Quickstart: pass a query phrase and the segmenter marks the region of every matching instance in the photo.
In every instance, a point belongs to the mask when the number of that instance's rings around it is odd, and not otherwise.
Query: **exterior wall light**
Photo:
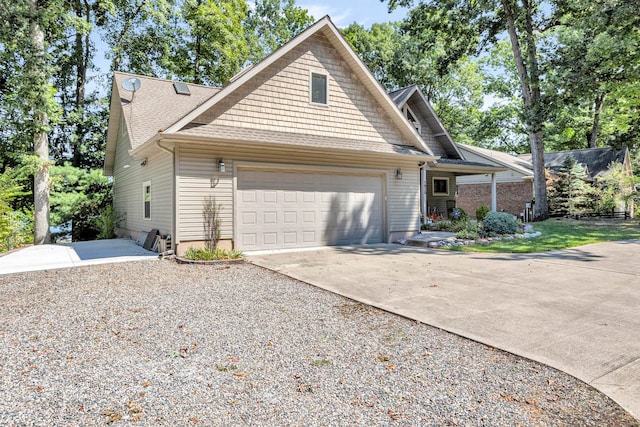
[[[397,180],[402,180],[402,172],[400,168],[397,168],[395,172],[395,176]]]
[[[226,169],[225,164],[223,158],[219,158],[217,163],[219,170],[219,172],[224,173],[225,173]]]

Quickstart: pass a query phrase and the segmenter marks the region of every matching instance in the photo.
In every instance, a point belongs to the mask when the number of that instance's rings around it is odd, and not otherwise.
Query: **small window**
[[[146,219],[150,219],[151,217],[150,213],[151,201],[151,181],[147,181],[143,183],[143,218]]]
[[[311,102],[317,104],[328,105],[328,79],[326,74],[321,74],[313,72],[311,74]]]
[[[433,181],[433,195],[449,195],[449,178],[435,178],[434,176]]]

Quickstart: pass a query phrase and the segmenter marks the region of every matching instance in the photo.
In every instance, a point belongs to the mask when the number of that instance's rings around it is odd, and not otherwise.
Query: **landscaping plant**
[[[489,235],[496,235],[513,234],[517,232],[519,228],[516,220],[514,216],[508,213],[502,212],[489,212],[482,222],[484,231]]]
[[[480,222],[483,221],[483,220],[490,211],[489,207],[485,204],[483,202],[476,210],[476,220]]]
[[[221,222],[220,213],[222,206],[216,202],[215,196],[207,196],[204,201],[202,210],[203,224],[206,249],[213,253],[217,248],[218,243],[220,236],[220,232]]]
[[[196,260],[204,261],[215,260],[224,260],[237,259],[242,258],[243,254],[242,252],[233,249],[229,250],[221,248],[216,248],[215,250],[211,250],[205,247],[200,248],[189,248],[185,253],[185,258]]]

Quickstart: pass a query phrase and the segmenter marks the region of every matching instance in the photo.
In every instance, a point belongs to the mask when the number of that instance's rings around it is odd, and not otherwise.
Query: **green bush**
[[[481,204],[476,210],[476,217],[477,221],[483,221],[483,220],[490,211],[489,207],[485,204]]]
[[[518,230],[518,224],[513,215],[503,212],[489,212],[482,221],[484,231],[488,234],[515,234]]]
[[[452,210],[451,215],[451,220],[454,222],[466,222],[468,219],[468,214],[461,208],[457,207]]]
[[[229,250],[221,248],[216,248],[215,250],[211,250],[205,247],[199,248],[189,248],[185,253],[185,258],[193,260],[221,260],[238,259],[243,257],[243,253],[239,251],[233,249]]]
[[[121,223],[122,219],[113,209],[111,205],[109,205],[102,209],[99,214],[98,217],[94,218],[94,223],[98,230],[97,239],[111,239],[116,237],[116,229]]]

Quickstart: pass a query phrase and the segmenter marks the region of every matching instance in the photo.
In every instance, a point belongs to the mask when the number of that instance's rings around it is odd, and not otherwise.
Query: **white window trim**
[[[435,196],[449,196],[450,192],[450,186],[449,177],[432,177],[432,194]],[[438,180],[445,180],[447,184],[447,192],[436,192],[435,189],[435,181]]]
[[[403,107],[403,112],[406,119],[415,127],[416,131],[420,134],[422,134],[422,129],[421,124],[418,119],[418,117],[411,108],[407,105],[405,105],[404,109]],[[416,120],[412,122],[409,118],[409,114]]]
[[[143,182],[142,201],[142,216],[143,220],[151,220],[151,204],[152,200],[151,195],[151,180]],[[145,214],[146,192],[146,188],[149,187],[149,192],[150,198],[149,203],[149,217],[146,217]]]
[[[309,102],[311,105],[323,107],[328,107],[329,105],[330,94],[329,89],[329,75],[327,72],[320,70],[309,70]],[[318,75],[325,76],[326,80],[326,103],[319,103],[313,101],[313,76],[314,74]]]

